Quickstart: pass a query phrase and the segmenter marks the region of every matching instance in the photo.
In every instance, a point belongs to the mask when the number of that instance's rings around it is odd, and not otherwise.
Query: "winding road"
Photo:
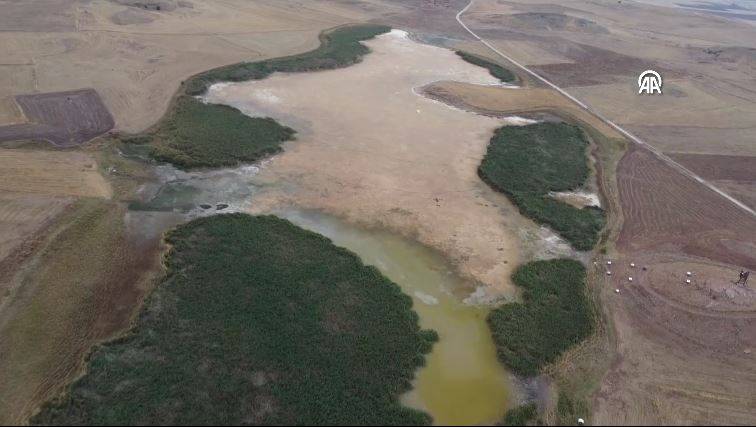
[[[634,143],[642,146],[670,166],[676,169],[684,175],[696,181],[728,200],[739,208],[756,217],[756,211],[718,188],[711,183],[696,174],[675,161],[657,149],[604,116],[561,88],[501,51],[471,30],[461,19],[463,14],[474,4],[474,0],[470,0],[470,2],[461,10],[457,13],[456,18],[457,22],[470,34],[498,55],[519,68],[537,80],[552,88],[561,94],[587,112],[605,123],[626,137]]]

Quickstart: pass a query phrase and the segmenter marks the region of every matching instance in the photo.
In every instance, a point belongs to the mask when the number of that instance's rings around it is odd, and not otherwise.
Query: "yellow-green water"
[[[510,383],[507,374],[496,358],[495,349],[485,321],[489,309],[462,303],[462,299],[470,290],[461,279],[452,273],[441,256],[421,245],[388,232],[365,230],[347,224],[335,218],[312,212],[289,211],[282,215],[294,223],[328,237],[336,244],[352,251],[361,257],[364,263],[376,266],[381,272],[401,287],[405,293],[411,296],[422,327],[436,330],[441,338],[427,357],[427,365],[419,370],[412,391],[403,396],[404,404],[426,411],[432,415],[436,424],[451,425],[468,425],[491,424],[501,420],[510,396]]]

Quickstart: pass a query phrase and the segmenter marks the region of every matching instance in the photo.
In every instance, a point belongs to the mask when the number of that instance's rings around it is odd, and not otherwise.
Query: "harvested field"
[[[663,256],[657,253],[635,252],[614,260],[613,275],[609,279],[603,272],[604,265],[598,265],[603,287],[620,289],[621,293],[606,292],[605,304],[612,315],[619,353],[602,383],[594,402],[593,424],[697,424],[750,425],[756,418],[756,402],[753,391],[756,380],[756,368],[752,353],[756,348],[756,313],[753,309],[753,289],[733,289],[732,274],[738,271],[730,266],[674,255]],[[686,270],[693,272],[693,284],[681,284]],[[634,280],[631,284],[625,279],[632,275]],[[638,266],[634,269],[628,266],[631,261]],[[647,266],[648,271],[641,271],[640,266]]]
[[[756,253],[752,250],[756,242],[756,218],[735,206],[717,194],[693,180],[670,168],[647,150],[635,146],[630,148],[618,166],[617,177],[625,221],[617,243],[621,251],[632,252],[641,250],[676,251],[721,262],[741,265],[756,270]]]
[[[711,115],[722,111],[715,108],[707,118],[705,123],[714,125],[712,127],[691,125],[673,126],[653,125],[649,126],[639,125],[622,125],[625,129],[644,140],[652,142],[654,147],[665,152],[683,152],[699,154],[746,156],[756,156],[756,146],[753,142],[752,134],[756,131],[756,127],[734,127],[730,128],[716,126],[720,119],[716,119]],[[726,120],[726,113],[721,116],[722,122]],[[692,116],[688,120],[692,122],[696,119]],[[754,119],[756,121],[756,114],[752,114]],[[672,106],[671,109],[681,108]],[[716,140],[716,144],[711,143]]]
[[[570,44],[559,48],[558,53],[570,59],[571,63],[564,63],[537,65],[533,66],[533,70],[542,75],[552,82],[563,87],[597,85],[617,81],[628,81],[627,76],[635,76],[637,70],[655,69],[667,77],[674,77],[675,73],[651,61],[584,44]]]
[[[26,240],[32,237],[40,230],[53,221],[56,216],[73,201],[70,197],[53,197],[2,191],[0,189],[0,265],[6,257],[17,250],[16,248]],[[6,275],[1,274],[4,270],[0,267],[0,289],[0,303],[3,299],[2,290],[2,282]]]
[[[110,186],[100,173],[96,161],[86,153],[69,151],[65,152],[18,149],[0,149],[0,191],[7,191],[46,195],[65,196],[95,197],[108,198],[112,194]]]
[[[670,157],[703,178],[709,180],[729,180],[731,181],[756,183],[756,156],[711,155],[707,155],[688,153],[669,153]]]
[[[752,181],[748,182],[744,182],[727,180],[717,180],[712,181],[715,186],[751,208],[756,209],[756,182]]]
[[[89,199],[79,202],[59,223],[46,233],[41,246],[13,278],[12,291],[0,312],[0,386],[0,424],[22,425],[41,403],[58,394],[64,385],[76,377],[91,346],[124,330],[129,324],[144,295],[151,287],[149,280],[160,268],[160,243],[158,238],[136,241],[125,234],[123,224],[124,208],[118,204],[98,199]]]
[[[742,156],[707,154],[679,153],[671,153],[670,157],[703,178],[712,182],[716,187],[752,208],[756,208],[756,156]]]
[[[3,14],[0,18],[0,30],[5,31],[18,31],[22,32],[37,31],[57,32],[62,31],[70,31],[75,30],[75,6],[76,0],[49,0],[34,8],[36,13],[30,13],[28,2],[20,1],[2,1]]]
[[[617,244],[620,256],[611,267],[613,275],[607,277],[604,264],[596,265],[597,273],[606,288],[620,290],[619,294],[606,291],[603,299],[614,326],[618,353],[594,400],[594,423],[664,424],[751,424],[756,417],[756,403],[752,392],[756,379],[756,370],[751,353],[756,346],[756,291],[733,284],[741,267],[756,268],[756,220],[712,191],[665,165],[646,150],[632,146],[619,163],[617,177],[624,222]],[[723,176],[721,170],[708,170],[716,176]]]
[[[648,290],[656,293],[660,298],[678,303],[691,309],[701,311],[706,310],[714,314],[718,313],[743,314],[747,317],[756,317],[756,289],[735,284],[740,270],[732,266],[699,260],[687,262],[673,259],[667,261],[657,260],[647,274],[640,274],[646,278],[644,284],[648,283]],[[691,272],[691,276],[687,276],[687,272]],[[691,280],[690,285],[685,280]]]
[[[525,13],[503,14],[490,14],[482,15],[476,22],[480,24],[519,30],[542,32],[549,31],[564,31],[594,34],[609,34],[608,29],[590,20],[567,15],[562,13],[544,12],[527,12]]]
[[[0,141],[35,140],[43,140],[59,147],[68,147],[81,144],[112,129],[114,125],[113,119],[97,93],[92,88],[73,91],[27,95],[18,95],[16,99],[29,123],[0,126]]]

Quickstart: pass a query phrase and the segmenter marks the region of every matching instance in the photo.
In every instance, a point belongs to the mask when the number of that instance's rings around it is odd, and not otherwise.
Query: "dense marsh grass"
[[[157,161],[168,162],[182,169],[209,167],[231,166],[246,162],[253,162],[281,151],[281,144],[295,136],[295,130],[279,124],[271,118],[256,118],[248,117],[235,108],[229,106],[205,103],[193,97],[182,96],[176,100],[174,107],[164,118],[150,136],[153,144],[149,155]]]
[[[516,373],[525,376],[537,375],[543,367],[557,359],[562,353],[588,336],[592,333],[594,322],[592,306],[585,294],[585,285],[586,275],[585,268],[580,262],[569,259],[555,259],[543,261],[534,261],[519,267],[512,276],[514,283],[523,289],[523,302],[506,304],[492,311],[487,320],[493,335],[499,360]]]
[[[579,250],[591,250],[597,242],[605,221],[603,211],[594,207],[578,208],[550,197],[548,193],[573,190],[584,184],[589,174],[586,155],[588,143],[581,130],[576,126],[565,123],[538,123],[525,126],[505,126],[497,129],[488,146],[487,152],[478,170],[480,177],[493,188],[506,194],[524,215],[539,223],[548,225]]]
[[[516,426],[539,425],[543,424],[539,418],[538,420],[538,409],[536,403],[528,403],[507,411],[503,420],[500,424],[504,426]]]
[[[166,259],[167,276],[149,298],[131,335],[100,347],[91,355],[87,372],[60,401],[47,405],[33,420],[34,424],[144,425],[169,424],[189,425],[270,424],[300,425],[429,424],[429,415],[400,405],[397,397],[409,389],[411,379],[438,337],[434,331],[420,330],[411,299],[373,267],[365,266],[356,255],[331,243],[328,239],[275,217],[234,214],[201,218],[179,227],[166,236],[171,249]]]

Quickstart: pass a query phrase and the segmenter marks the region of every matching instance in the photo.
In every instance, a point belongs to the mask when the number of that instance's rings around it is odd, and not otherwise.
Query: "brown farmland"
[[[670,168],[645,149],[632,147],[620,162],[617,172],[617,177],[625,222],[618,240],[618,248],[625,252],[646,251],[650,250],[676,252],[756,269],[756,218],[702,185]]]
[[[104,133],[114,128],[114,120],[97,93],[92,88],[72,91],[26,95],[18,95],[16,99],[27,119],[28,123],[0,126],[0,141],[39,140],[47,141],[58,147],[68,147],[78,145]]]
[[[739,270],[729,265],[671,255],[633,253],[614,260],[613,277],[606,276],[600,265],[605,308],[612,316],[618,352],[595,397],[593,423],[618,425],[655,424],[685,425],[690,424],[723,424],[748,425],[756,416],[756,400],[753,393],[756,374],[752,351],[756,348],[756,313],[753,309],[756,291],[732,284]],[[686,271],[692,271],[692,284],[685,284]],[[629,268],[630,262],[636,262],[636,268]],[[626,280],[632,275],[634,282]]]
[[[734,284],[740,268],[756,269],[756,219],[706,187],[671,168],[643,148],[632,145],[619,163],[616,174],[624,221],[617,243],[618,255],[613,266],[597,265],[598,275],[603,278],[605,308],[611,315],[618,353],[595,398],[594,423],[663,423],[667,424],[714,423],[749,424],[756,416],[756,403],[752,393],[756,370],[751,353],[756,344],[756,290]],[[700,172],[706,172],[705,165],[688,158],[688,165]],[[611,277],[604,272],[611,268]]]

